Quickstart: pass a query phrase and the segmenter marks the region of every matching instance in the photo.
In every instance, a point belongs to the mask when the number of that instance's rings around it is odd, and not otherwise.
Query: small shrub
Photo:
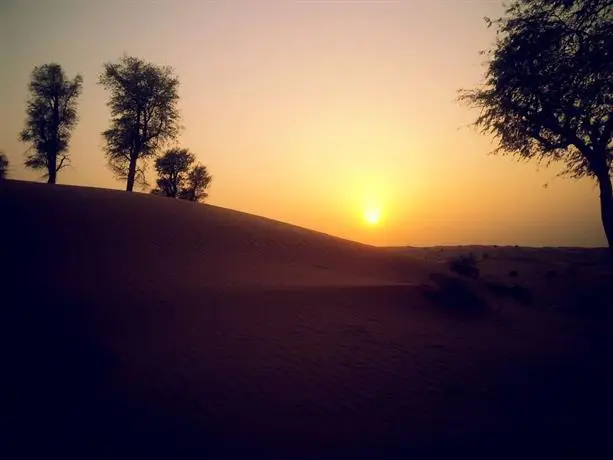
[[[517,270],[511,270],[508,275],[509,275],[509,277],[515,278],[519,276],[519,274]]]
[[[490,257],[489,253],[485,252],[483,255],[483,259],[486,260],[490,258]]]
[[[498,296],[504,297],[508,294],[509,288],[506,284],[493,280],[487,280],[483,282],[485,286],[489,291]]]
[[[422,289],[425,295],[438,304],[446,308],[459,313],[468,314],[482,313],[486,309],[487,305],[474,291],[469,281],[442,273],[432,273],[429,277],[434,286],[423,286]]]
[[[449,269],[458,275],[467,277],[475,279],[479,277],[479,270],[476,265],[477,265],[477,260],[474,255],[471,253],[467,255],[460,255],[451,259],[449,262]]]
[[[494,280],[487,280],[483,282],[487,289],[495,295],[502,298],[509,298],[516,302],[526,305],[531,305],[533,301],[532,291],[528,288],[517,284],[510,286]]]
[[[522,304],[527,305],[531,305],[533,301],[532,293],[530,289],[523,286],[517,285],[513,285],[509,290],[510,296],[516,301]]]

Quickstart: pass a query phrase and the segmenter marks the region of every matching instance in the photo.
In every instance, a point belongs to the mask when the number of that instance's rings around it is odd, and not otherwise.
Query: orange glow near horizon
[[[209,203],[287,222],[356,241],[378,245],[502,244],[538,245],[603,245],[605,241],[600,222],[597,191],[589,180],[575,182],[554,178],[558,168],[538,170],[536,165],[486,155],[494,147],[490,140],[467,127],[477,115],[456,102],[457,90],[478,85],[484,69],[479,51],[491,45],[495,32],[485,26],[481,17],[500,15],[503,2],[484,0],[465,2],[422,0],[399,2],[257,2],[246,0],[229,2],[85,0],[72,5],[41,2],[33,9],[24,2],[4,2],[0,8],[0,24],[9,47],[4,54],[0,88],[3,105],[0,115],[0,149],[10,157],[12,178],[39,181],[39,174],[22,167],[25,146],[16,139],[24,121],[29,74],[34,66],[49,62],[60,62],[70,78],[81,72],[85,86],[79,102],[79,122],[71,141],[72,167],[59,173],[58,183],[123,189],[106,166],[100,133],[109,127],[108,96],[96,82],[104,62],[115,60],[125,53],[174,68],[181,82],[179,93],[183,129],[178,144],[192,150],[213,176]],[[155,183],[150,165],[149,181]]]

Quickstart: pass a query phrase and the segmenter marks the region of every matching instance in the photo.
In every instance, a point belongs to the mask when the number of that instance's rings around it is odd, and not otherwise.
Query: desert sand
[[[613,268],[604,249],[485,247],[431,248],[376,248],[236,211],[148,195],[90,188],[6,181],[0,196],[2,291],[4,414],[9,424],[5,436],[13,458],[56,454],[82,458],[449,458],[604,458],[611,453],[611,316]],[[477,256],[480,273],[477,279],[460,278],[446,268],[449,258],[471,252]],[[479,307],[454,303],[454,296],[439,295],[450,279],[480,300]]]

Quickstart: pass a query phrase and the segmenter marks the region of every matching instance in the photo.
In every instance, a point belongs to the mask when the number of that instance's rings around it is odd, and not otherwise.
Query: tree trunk
[[[132,127],[133,131],[132,135],[135,135],[136,139],[133,139],[131,147],[130,156],[130,160],[127,181],[127,186],[126,191],[131,192],[132,193],[135,181],[136,167],[137,160],[141,150],[141,145],[140,140],[138,137],[140,133],[141,110],[138,106],[136,117],[136,124]]]
[[[126,191],[131,192],[133,191],[134,184],[135,180],[136,168],[137,156],[133,154],[132,156],[131,154],[127,180],[127,186]]]
[[[48,158],[48,184],[55,184],[56,182],[57,170],[57,155],[51,154]]]
[[[600,192],[600,196],[601,216],[603,225],[609,248],[613,249],[613,188],[608,170],[606,170],[602,173],[597,175]]]
[[[54,97],[53,108],[53,143],[51,148],[51,152],[48,156],[48,184],[56,184],[57,168],[57,160],[59,148],[59,130],[60,126],[59,101],[59,97],[56,93]]]

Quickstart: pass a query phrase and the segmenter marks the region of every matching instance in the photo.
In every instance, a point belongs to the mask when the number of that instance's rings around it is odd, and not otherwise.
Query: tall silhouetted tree
[[[158,174],[157,184],[158,188],[154,193],[158,193],[168,197],[177,198],[184,187],[185,187],[190,169],[195,160],[194,154],[185,149],[174,148],[169,150],[162,156],[155,160],[155,168]]]
[[[178,79],[171,68],[148,63],[138,58],[125,56],[116,63],[108,63],[104,65],[104,70],[99,78],[99,83],[110,92],[109,106],[111,110],[111,128],[103,133],[106,143],[106,154],[110,165],[117,177],[127,180],[126,191],[132,191],[135,181],[145,183],[144,168],[148,159],[154,156],[165,143],[176,138],[179,132],[178,91]]]
[[[70,159],[68,150],[72,131],[78,121],[77,112],[77,101],[82,89],[82,78],[79,74],[72,80],[68,79],[60,65],[51,63],[34,68],[29,86],[30,96],[27,106],[27,113],[26,126],[20,133],[20,140],[31,144],[25,163],[26,166],[35,169],[47,169],[46,176],[51,184],[56,182],[57,172],[69,164]]]
[[[473,90],[461,92],[460,99],[479,109],[480,114],[475,123],[480,130],[496,137],[500,145],[494,152],[514,155],[522,159],[535,159],[546,164],[556,161],[564,162],[565,167],[561,174],[577,178],[588,176],[594,178],[599,186],[602,221],[609,247],[613,247],[613,190],[610,177],[613,164],[613,0],[514,0],[507,8],[504,16],[487,22],[497,28],[497,37],[494,47],[485,53],[489,60],[483,85]]]
[[[198,202],[204,201],[208,195],[207,191],[210,186],[212,180],[212,176],[208,174],[207,168],[203,165],[198,164],[188,174],[185,187],[180,191],[179,198],[191,201]]]

